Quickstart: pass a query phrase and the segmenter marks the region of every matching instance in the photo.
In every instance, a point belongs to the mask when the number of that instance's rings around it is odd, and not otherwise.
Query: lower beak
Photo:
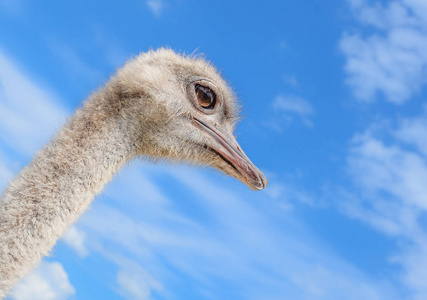
[[[217,146],[209,146],[236,170],[239,175],[234,177],[246,184],[250,188],[256,191],[264,189],[267,184],[267,180],[263,173],[254,165],[241,149],[234,137],[229,137],[226,135],[222,134],[215,128],[206,122],[194,117],[193,118],[193,122],[197,127],[205,132],[215,139]]]

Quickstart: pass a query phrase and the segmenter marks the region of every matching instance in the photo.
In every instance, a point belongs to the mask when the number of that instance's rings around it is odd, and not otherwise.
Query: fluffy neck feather
[[[134,136],[129,119],[114,93],[106,89],[93,96],[58,133],[51,143],[38,152],[30,164],[21,171],[17,178],[12,181],[0,198],[0,298],[4,297],[10,287],[39,263],[42,257],[47,254],[67,228],[86,210],[94,197],[112,177],[117,170],[136,155]]]

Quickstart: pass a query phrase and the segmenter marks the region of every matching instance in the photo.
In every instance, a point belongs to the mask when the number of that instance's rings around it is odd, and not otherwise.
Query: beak
[[[244,183],[253,190],[258,191],[264,189],[267,184],[267,180],[263,173],[254,165],[241,149],[234,137],[229,137],[221,133],[215,128],[206,122],[194,117],[193,118],[193,123],[200,129],[208,134],[216,141],[218,146],[211,146],[209,147],[234,168],[238,175],[234,177]]]

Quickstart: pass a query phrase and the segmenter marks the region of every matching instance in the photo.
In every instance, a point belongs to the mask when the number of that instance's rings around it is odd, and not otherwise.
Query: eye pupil
[[[197,84],[195,86],[195,91],[197,99],[200,105],[201,106],[206,109],[212,109],[215,107],[216,101],[216,95],[210,88]]]

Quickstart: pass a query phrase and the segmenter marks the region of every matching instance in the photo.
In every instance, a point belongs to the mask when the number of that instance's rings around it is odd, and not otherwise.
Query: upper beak
[[[193,117],[193,123],[199,128],[214,138],[218,146],[209,146],[226,161],[233,166],[239,175],[234,177],[246,184],[250,188],[256,191],[264,189],[267,184],[267,180],[263,173],[254,165],[241,149],[234,137],[231,137],[220,132],[208,123],[197,118]]]

